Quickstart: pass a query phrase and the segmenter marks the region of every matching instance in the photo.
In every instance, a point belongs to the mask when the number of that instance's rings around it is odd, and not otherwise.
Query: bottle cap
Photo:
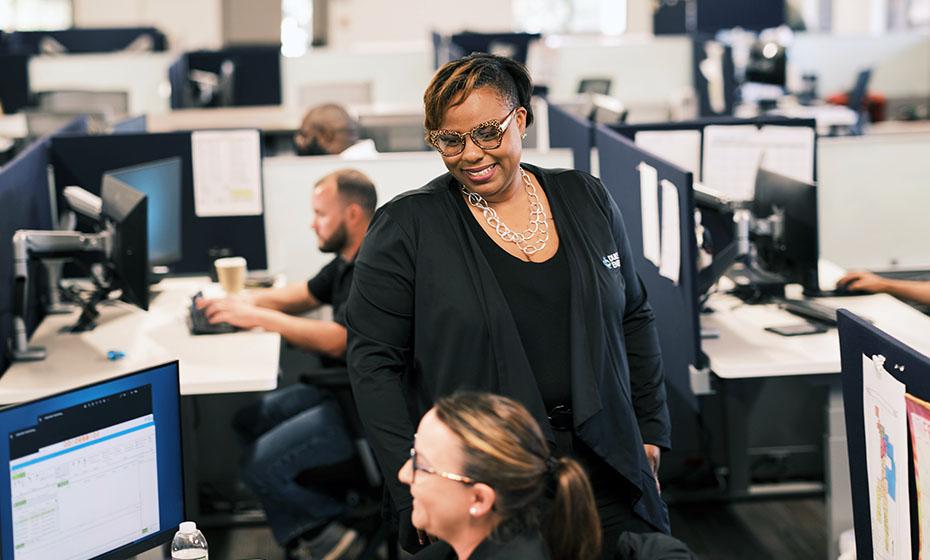
[[[197,527],[195,522],[191,521],[187,521],[181,523],[179,527],[179,532],[184,533],[193,533],[197,531]]]

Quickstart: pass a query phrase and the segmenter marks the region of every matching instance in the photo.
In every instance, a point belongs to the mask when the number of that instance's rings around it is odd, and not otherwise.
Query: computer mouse
[[[850,288],[850,284],[838,284],[837,285],[830,295],[833,297],[854,296],[871,295],[871,293],[863,290],[855,289]]]

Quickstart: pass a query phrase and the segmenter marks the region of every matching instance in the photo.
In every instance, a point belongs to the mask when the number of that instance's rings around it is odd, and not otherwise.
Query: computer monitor
[[[104,175],[101,189],[103,227],[113,232],[113,249],[106,263],[111,276],[110,288],[119,288],[122,292],[122,300],[147,310],[149,297],[148,280],[149,271],[147,233],[147,200],[145,194],[125,184],[116,178]]]
[[[182,260],[182,208],[181,204],[182,162],[178,156],[130,167],[106,171],[104,176],[128,186],[144,194],[147,199],[147,219],[148,261],[151,266],[167,266]]]
[[[77,560],[126,558],[169,541],[184,517],[184,505],[178,362],[169,363],[0,410],[0,462],[4,472],[0,486],[0,560],[37,560],[66,558]]]
[[[751,46],[749,59],[745,71],[745,81],[750,82],[774,85],[784,88],[786,84],[787,55],[784,47],[774,42],[766,41],[760,41]]]
[[[816,294],[819,290],[818,266],[819,244],[817,221],[817,191],[814,185],[760,168],[756,178],[752,212],[757,222],[767,218],[769,232],[755,235],[754,242],[759,262],[765,270],[782,276],[787,283],[798,283],[802,285],[806,294]]]

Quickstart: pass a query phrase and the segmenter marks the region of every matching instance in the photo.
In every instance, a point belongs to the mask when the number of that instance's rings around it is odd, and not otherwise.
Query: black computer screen
[[[125,168],[108,171],[104,174],[114,178],[146,195],[148,202],[148,259],[151,266],[168,265],[177,262],[182,259],[182,210],[181,203],[182,163],[180,158],[174,157]]]
[[[752,214],[758,219],[768,218],[774,214],[781,217],[780,231],[776,230],[773,234],[757,236],[754,241],[760,261],[766,270],[782,276],[789,283],[800,283],[807,293],[816,293],[819,289],[818,269],[819,245],[817,222],[817,199],[816,186],[759,168],[756,180]]]
[[[4,473],[0,479],[0,560],[65,559],[82,560],[127,557],[169,540],[184,516],[183,482],[178,363],[174,362],[0,410],[0,464]]]

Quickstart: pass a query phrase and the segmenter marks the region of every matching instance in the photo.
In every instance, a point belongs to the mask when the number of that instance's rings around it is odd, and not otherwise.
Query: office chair
[[[381,511],[380,507],[383,490],[383,480],[372,451],[364,435],[362,423],[357,411],[352,393],[347,371],[345,367],[311,369],[300,376],[300,382],[328,390],[336,399],[344,415],[346,426],[353,437],[357,452],[356,468],[333,474],[335,479],[326,476],[326,481],[331,483],[342,489],[356,492],[363,498],[374,504],[373,514],[379,518],[377,525],[365,535],[367,538],[364,550],[356,559],[361,560],[372,560],[378,557],[378,550],[383,542],[386,546],[389,560],[398,560],[398,538],[394,527],[380,519]],[[319,471],[313,471],[313,482],[319,484],[320,478]],[[311,480],[302,473],[298,478],[298,482]],[[363,474],[364,483],[359,488],[359,474]],[[365,508],[361,506],[358,510],[365,516]],[[350,513],[350,518],[356,517]]]
[[[871,77],[872,69],[868,68],[858,72],[855,84],[848,94],[847,103],[847,107],[856,112],[858,118],[856,123],[852,128],[850,132],[854,135],[862,135],[862,128],[865,123],[868,112],[866,106],[868,90],[868,85]]]

